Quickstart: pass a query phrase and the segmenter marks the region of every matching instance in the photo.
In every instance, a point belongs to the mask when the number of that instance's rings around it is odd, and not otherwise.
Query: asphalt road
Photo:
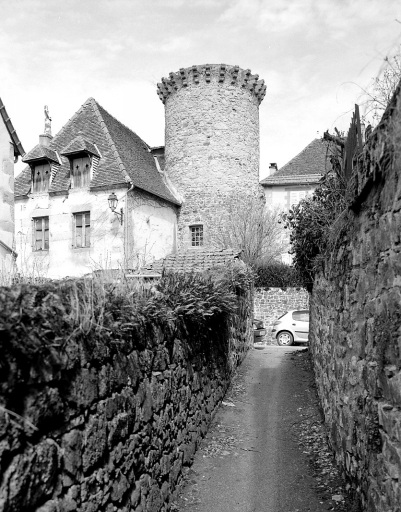
[[[318,492],[316,479],[296,432],[297,424],[302,424],[305,411],[310,410],[314,390],[311,386],[311,376],[302,365],[296,365],[296,359],[303,347],[287,347],[267,346],[262,350],[251,350],[241,368],[232,389],[228,394],[214,419],[210,430],[197,453],[192,467],[187,476],[187,482],[178,501],[176,510],[198,512],[282,512],[327,511],[336,508],[330,499],[326,499]]]

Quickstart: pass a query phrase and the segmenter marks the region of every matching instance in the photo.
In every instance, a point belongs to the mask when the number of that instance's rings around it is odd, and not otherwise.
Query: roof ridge
[[[125,167],[119,154],[115,144],[110,134],[105,122],[99,109],[99,105],[102,108],[95,99],[91,97],[85,102],[92,106],[94,112],[100,123],[101,128],[103,131],[115,157],[117,161],[119,167],[121,171],[124,176],[126,182],[133,184],[132,180],[127,171]]]
[[[83,103],[80,107],[64,124],[59,131],[55,134],[50,142],[50,148],[53,143],[57,143],[57,140],[61,138],[63,134],[63,132],[70,123],[76,118],[80,115],[84,107],[88,104],[89,100],[90,100],[94,98],[89,98],[88,100]]]
[[[310,146],[317,141],[324,142],[323,139],[315,137],[310,143],[309,143],[298,153],[279,169],[275,172],[279,172],[280,171],[290,163],[297,158],[309,148],[309,146]]]
[[[14,149],[14,155],[18,154],[22,157],[25,153],[25,151],[20,140],[16,131],[13,125],[10,117],[7,112],[4,104],[0,97],[0,114],[2,118],[8,132],[13,143]]]

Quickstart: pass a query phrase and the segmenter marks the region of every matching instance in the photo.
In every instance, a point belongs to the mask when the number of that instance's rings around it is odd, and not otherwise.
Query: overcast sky
[[[48,104],[54,135],[89,97],[94,97],[107,111],[132,129],[151,146],[164,145],[164,108],[156,93],[156,84],[171,71],[196,64],[223,63],[249,68],[267,83],[267,94],[260,107],[261,139],[261,177],[265,177],[270,162],[277,162],[280,168],[326,129],[347,129],[355,102],[359,102],[361,91],[380,70],[384,57],[401,44],[401,0],[45,0],[0,0],[0,17],[2,24],[0,35],[0,96],[3,101],[26,151],[36,145],[44,127],[43,107]]]

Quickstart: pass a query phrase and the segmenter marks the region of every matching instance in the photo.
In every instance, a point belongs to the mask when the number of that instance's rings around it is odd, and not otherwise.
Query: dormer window
[[[80,188],[89,187],[93,172],[96,172],[96,168],[100,158],[100,154],[95,144],[86,140],[80,135],[74,139],[61,151],[61,155],[67,157],[70,163],[71,175],[71,185],[73,189]]]
[[[37,164],[33,166],[32,179],[33,177],[32,184],[32,192],[35,193],[46,192],[49,190],[50,174],[50,163],[40,163],[42,164]]]
[[[59,159],[56,151],[46,146],[39,144],[23,157],[23,162],[29,163],[32,173],[32,184],[31,189],[32,193],[41,193],[48,192],[51,179],[51,166],[59,165]]]
[[[82,156],[78,157],[71,158],[72,176],[72,188],[79,188],[88,187],[90,183],[90,179],[91,163],[89,156]]]

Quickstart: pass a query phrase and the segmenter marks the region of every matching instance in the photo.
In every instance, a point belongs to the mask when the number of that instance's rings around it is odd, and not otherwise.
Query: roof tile
[[[90,184],[91,188],[107,186],[111,187],[125,184],[131,180],[136,187],[175,204],[180,204],[166,185],[162,175],[157,169],[154,158],[145,142],[137,135],[113,117],[91,97],[54,137],[50,143],[49,148],[60,153],[67,149],[79,137],[93,148],[95,143],[101,155],[97,171]],[[67,191],[70,186],[70,165],[67,156],[61,156],[62,163],[54,177],[50,186],[49,192],[60,192]],[[31,170],[27,168],[15,179],[15,196],[25,195],[30,191]]]
[[[259,182],[263,185],[298,183],[317,183],[322,176],[326,171],[326,159],[328,147],[328,142],[320,139],[315,139],[296,156],[272,175],[264,179]]]
[[[234,261],[239,260],[240,252],[232,249],[219,250],[219,249],[191,249],[174,254],[171,254],[161,259],[155,261],[151,264],[141,269],[141,274],[151,271],[161,273],[163,270],[177,272],[201,272],[219,266],[226,265]]]
[[[55,151],[49,147],[39,144],[30,151],[23,156],[22,161],[27,163],[47,159],[45,160],[50,160],[54,162],[59,163],[59,159],[58,159],[56,151]]]

